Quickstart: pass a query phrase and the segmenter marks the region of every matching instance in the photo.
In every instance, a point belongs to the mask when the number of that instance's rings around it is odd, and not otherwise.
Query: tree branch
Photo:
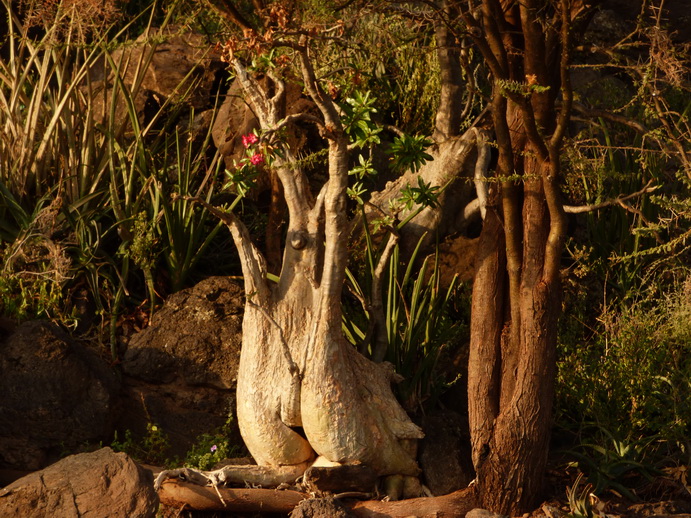
[[[264,127],[270,127],[278,121],[271,121],[271,105],[255,79],[248,74],[246,68],[239,59],[235,58],[232,63],[236,73],[237,78],[255,110],[261,126]]]
[[[649,132],[648,128],[640,122],[624,116],[610,112],[606,110],[591,108],[587,107],[581,103],[575,102],[573,104],[573,110],[589,118],[599,118],[627,126],[639,133],[644,135]]]
[[[485,220],[487,202],[489,193],[489,190],[486,178],[491,158],[491,154],[490,145],[484,139],[480,131],[474,127],[473,129],[475,134],[476,144],[478,151],[478,156],[474,170],[474,180],[481,219]]]
[[[566,233],[566,219],[564,209],[560,199],[560,193],[558,185],[561,173],[560,157],[563,139],[570,119],[573,95],[570,79],[571,47],[571,11],[570,6],[571,0],[560,0],[561,18],[561,35],[560,74],[562,98],[562,105],[558,114],[554,133],[548,142],[549,166],[543,174],[543,188],[550,218],[550,227],[545,248],[545,253],[543,278],[549,281],[558,280],[559,274],[560,258]]]
[[[210,5],[222,16],[244,30],[253,30],[254,28],[241,14],[230,0],[209,0]]]
[[[265,258],[252,242],[247,228],[234,214],[225,212],[210,204],[202,198],[194,196],[181,196],[175,193],[172,197],[172,202],[181,199],[201,205],[213,215],[222,221],[229,229],[239,254],[245,282],[245,292],[247,297],[254,296],[258,298],[260,304],[265,304],[269,299],[270,291],[266,279],[267,270]]]
[[[388,344],[388,340],[385,335],[386,325],[382,301],[382,283],[384,273],[399,238],[395,233],[393,228],[388,241],[373,273],[371,299],[371,309],[375,326],[371,328],[373,334],[376,328],[375,341],[372,359],[378,363],[384,360],[387,350]]]
[[[329,181],[325,184],[324,211],[324,234],[325,238],[323,268],[321,274],[321,286],[326,294],[323,300],[325,304],[332,304],[341,294],[347,259],[347,251],[346,242],[348,227],[346,212],[346,192],[348,180],[348,142],[335,104],[319,85],[309,54],[308,43],[309,39],[307,35],[302,35],[297,48],[305,89],[317,106],[324,117],[325,127],[324,136],[329,139]]]
[[[570,0],[561,0],[560,4],[561,10],[561,42],[560,73],[562,102],[558,116],[555,130],[549,142],[549,147],[552,148],[560,149],[570,118],[573,102],[573,91],[571,83],[571,76],[569,67],[571,63],[571,31],[570,27],[572,23],[570,16]]]
[[[276,171],[283,186],[285,200],[291,218],[291,227],[304,228],[305,224],[305,216],[312,204],[312,197],[307,179],[302,170],[298,165],[289,148],[283,147],[285,158],[276,157]],[[254,78],[249,75],[245,67],[239,59],[234,59],[233,65],[244,92],[247,94],[257,114],[262,130],[273,132],[286,125],[292,117],[286,117],[279,107],[281,98],[284,94],[285,88],[282,81],[277,78],[273,79],[277,86],[277,92],[272,99],[268,99],[266,94]],[[299,114],[291,119],[308,118],[307,114]]]
[[[652,186],[652,181],[649,181],[642,189],[632,194],[621,196],[596,204],[576,206],[564,206],[564,212],[571,214],[580,214],[595,211],[615,205],[619,205],[623,202],[657,190],[660,186],[656,185]]]
[[[287,115],[287,116],[280,120],[278,124],[265,129],[263,130],[262,140],[266,140],[269,135],[277,132],[292,123],[303,121],[313,123],[323,130],[324,126],[323,121],[317,117],[307,113],[302,112],[300,113]]]

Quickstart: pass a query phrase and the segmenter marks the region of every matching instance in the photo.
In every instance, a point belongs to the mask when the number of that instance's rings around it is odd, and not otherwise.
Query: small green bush
[[[687,451],[687,443],[691,427],[691,322],[691,274],[685,270],[669,284],[670,271],[666,273],[669,288],[663,289],[665,278],[649,284],[649,291],[630,298],[619,307],[611,306],[604,309],[599,318],[600,326],[586,342],[560,340],[560,355],[557,397],[557,422],[563,428],[577,432],[580,440],[588,443],[594,431],[608,430],[615,441],[634,442],[646,438],[657,438],[657,442],[677,451]],[[576,337],[575,332],[565,336]],[[565,318],[575,318],[572,313]]]
[[[135,460],[139,462],[160,466],[164,466],[169,464],[168,457],[169,443],[168,436],[162,428],[154,423],[147,423],[147,433],[140,439],[135,438],[130,430],[126,430],[124,439],[119,438],[116,431],[115,437],[110,446],[115,452],[123,452],[127,454]]]

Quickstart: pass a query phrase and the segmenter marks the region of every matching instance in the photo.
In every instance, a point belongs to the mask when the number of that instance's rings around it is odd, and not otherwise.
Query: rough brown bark
[[[366,518],[405,518],[413,516],[420,518],[452,518],[465,516],[470,511],[479,505],[475,489],[471,487],[443,496],[418,498],[395,502],[369,501],[355,503],[351,509],[356,516]]]
[[[480,10],[470,10],[458,3],[465,21],[493,76],[492,114],[498,152],[497,174],[499,189],[491,196],[480,240],[473,291],[468,391],[473,463],[477,473],[477,485],[483,507],[507,514],[520,514],[532,508],[540,494],[547,457],[556,363],[556,325],[560,310],[559,262],[565,236],[564,214],[557,187],[561,144],[570,113],[571,93],[568,79],[570,27],[580,1],[560,0],[546,4],[529,0],[519,3],[496,0],[480,0]],[[555,101],[560,92],[562,106],[558,111]]]
[[[433,137],[435,141],[440,142],[460,134],[461,124],[467,114],[463,108],[464,95],[471,95],[464,83],[460,59],[461,49],[456,36],[449,26],[452,21],[458,17],[455,9],[448,0],[442,0],[440,7],[440,14],[435,21],[435,38],[437,46],[437,56],[440,68],[440,80],[441,84],[439,109],[437,111],[435,119],[435,130]]]
[[[505,254],[502,233],[490,228],[483,232],[484,248],[489,250],[483,261],[477,262],[483,277],[475,279],[473,310],[477,312],[472,324],[469,394],[473,456],[483,503],[488,508],[516,513],[531,507],[540,493],[547,456],[556,361],[556,326],[560,303],[559,279],[544,279],[544,250],[549,228],[546,205],[539,180],[525,181],[523,261],[518,302],[519,320],[516,342],[509,329],[514,326],[515,316],[502,310],[509,294],[504,285],[495,286],[506,274],[493,258]],[[528,167],[525,174],[539,172]],[[489,365],[494,369],[488,373]]]

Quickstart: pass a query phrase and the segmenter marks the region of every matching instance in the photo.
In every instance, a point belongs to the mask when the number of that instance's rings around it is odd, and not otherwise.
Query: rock
[[[218,54],[212,51],[213,46],[204,35],[184,31],[178,26],[172,25],[163,30],[155,29],[149,31],[149,36],[141,35],[133,45],[114,50],[111,55],[114,63],[121,67],[120,74],[125,86],[131,89],[137,74],[141,82],[133,96],[133,101],[140,123],[147,124],[167,99],[174,103],[182,100],[188,106],[200,111],[210,108],[218,75],[223,73],[224,66]],[[103,59],[90,68],[91,89],[96,96],[94,114],[102,122],[108,120],[111,103],[114,75],[109,64]],[[116,107],[116,120],[123,124],[128,119],[126,101],[121,97]],[[144,70],[137,73],[140,62],[148,63]]]
[[[85,443],[106,440],[111,436],[116,416],[119,381],[110,366],[94,351],[78,343],[56,325],[46,321],[31,321],[21,325],[4,341],[0,341],[0,393],[4,396],[0,410],[0,467],[21,470],[35,470],[43,467],[62,452],[72,450]]]
[[[69,456],[41,471],[33,473],[20,479],[0,490],[0,516],[19,518],[59,517],[64,518],[77,517],[142,518],[155,517],[158,506],[158,498],[153,486],[153,475],[136,464],[125,453],[115,453],[109,448],[103,448],[98,451]]]
[[[474,477],[470,456],[470,446],[467,425],[458,413],[448,410],[444,410],[428,414],[423,418],[422,427],[426,437],[421,441],[419,459],[426,485],[434,496],[445,495],[467,486]]]
[[[152,383],[169,383],[173,382],[214,387],[220,389],[232,389],[235,384],[241,345],[244,292],[242,286],[227,277],[211,277],[193,287],[173,294],[153,317],[152,324],[131,338],[121,366],[127,375]]]
[[[356,516],[342,505],[340,501],[332,497],[325,498],[315,498],[302,500],[294,509],[290,514],[290,518],[347,518]]]
[[[154,316],[151,325],[131,338],[123,358],[124,384],[124,396],[123,414],[118,426],[120,432],[129,429],[141,437],[145,433],[147,423],[154,422],[168,435],[172,454],[184,455],[201,434],[208,433],[225,424],[230,411],[234,408],[233,396],[241,346],[244,301],[243,288],[236,282],[225,277],[212,277],[171,296]]]
[[[378,477],[372,469],[363,465],[341,465],[337,466],[312,466],[305,471],[303,478],[303,483],[308,490],[314,492],[318,491],[335,493],[346,492],[353,492],[374,493],[376,486]]]
[[[476,508],[465,514],[466,518],[509,518],[504,515],[499,514],[491,512],[487,510],[479,508]]]

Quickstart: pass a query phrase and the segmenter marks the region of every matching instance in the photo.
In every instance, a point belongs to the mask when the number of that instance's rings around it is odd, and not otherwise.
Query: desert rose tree
[[[260,466],[291,467],[298,474],[317,456],[341,463],[363,463],[382,475],[417,475],[419,471],[415,458],[416,440],[424,437],[420,429],[412,423],[390,390],[395,374],[389,364],[375,364],[358,353],[344,338],[342,330],[341,297],[348,257],[347,245],[352,223],[346,213],[350,143],[339,109],[317,78],[310,55],[310,34],[300,34],[291,41],[273,41],[270,34],[260,41],[256,33],[248,30],[242,40],[230,40],[224,47],[225,57],[241,84],[246,99],[260,122],[259,137],[247,135],[242,141],[249,151],[239,171],[264,163],[280,178],[289,216],[282,264],[278,279],[269,280],[265,258],[251,240],[247,228],[234,214],[206,205],[228,225],[241,259],[246,295],[241,356],[237,381],[237,415],[241,434],[249,450]],[[239,51],[261,55],[267,42],[273,47],[287,49],[286,55],[298,65],[305,91],[318,109],[318,113],[285,116],[285,81],[270,70],[261,85],[238,56]],[[328,146],[328,180],[314,193],[293,151],[277,137],[284,127],[298,120],[316,125]]]

